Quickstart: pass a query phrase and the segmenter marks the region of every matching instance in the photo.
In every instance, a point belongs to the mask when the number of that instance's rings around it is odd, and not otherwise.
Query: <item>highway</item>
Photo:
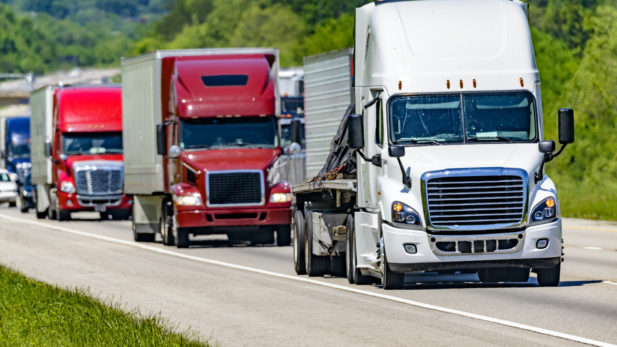
[[[144,314],[159,314],[177,329],[191,329],[200,335],[224,346],[325,345],[495,345],[617,345],[617,224],[569,219],[564,220],[565,257],[560,287],[538,287],[533,274],[528,283],[489,285],[480,283],[475,275],[407,275],[404,290],[385,291],[377,285],[359,286],[348,284],[345,278],[311,278],[294,274],[291,247],[259,246],[227,243],[225,237],[202,240],[185,250],[164,246],[160,243],[133,243],[129,222],[91,220],[95,214],[74,215],[80,218],[66,223],[37,219],[31,214],[22,215],[15,209],[0,207],[0,263],[33,278],[67,288],[86,288],[94,296],[106,302],[118,303],[128,311],[137,309]]]

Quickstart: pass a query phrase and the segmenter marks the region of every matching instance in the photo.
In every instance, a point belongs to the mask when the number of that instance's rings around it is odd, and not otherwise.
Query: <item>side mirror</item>
[[[363,127],[363,119],[362,115],[356,114],[352,114],[348,116],[347,132],[348,130],[348,144],[351,149],[360,149],[364,148]]]
[[[51,157],[52,149],[52,145],[50,141],[46,141],[44,145],[44,153],[46,157]]]
[[[302,125],[301,120],[297,119],[293,119],[290,124],[290,139],[291,143],[298,143],[298,144],[302,142]]]
[[[180,147],[175,145],[169,148],[169,152],[168,154],[169,158],[175,159],[176,158],[180,155],[182,151]]]
[[[390,146],[389,146],[388,150],[390,157],[397,158],[403,157],[405,154],[405,147],[400,145],[392,145]]]
[[[160,155],[165,155],[167,154],[166,145],[167,141],[166,136],[166,129],[165,125],[161,124],[157,124],[159,125],[156,125],[156,133],[157,139],[156,137],[157,145],[157,154]]]
[[[568,108],[561,108],[559,111],[559,142],[563,145],[569,144],[574,142],[575,137],[574,132],[574,113],[572,109]]]
[[[546,140],[548,141],[541,141],[539,144],[539,151],[542,153],[553,153],[555,149],[555,142],[551,140],[550,141]]]
[[[60,154],[59,156],[60,160],[64,161],[68,159],[66,158],[68,158],[66,154]]]

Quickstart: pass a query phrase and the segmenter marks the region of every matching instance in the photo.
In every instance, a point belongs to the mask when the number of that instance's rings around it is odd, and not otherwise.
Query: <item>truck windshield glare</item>
[[[428,144],[455,143],[502,142],[532,142],[537,140],[536,119],[535,105],[533,96],[527,92],[508,92],[502,93],[431,95],[421,95],[399,96],[393,97],[389,104],[390,137],[393,143]]]
[[[121,132],[102,132],[100,133],[67,133],[63,134],[63,153],[67,155],[98,154],[122,154],[122,136]]]
[[[180,147],[184,149],[210,149],[233,148],[274,148],[278,147],[278,142],[276,120],[274,117],[241,117],[237,118],[221,118],[199,119],[182,120],[180,127],[181,136],[180,139]]]

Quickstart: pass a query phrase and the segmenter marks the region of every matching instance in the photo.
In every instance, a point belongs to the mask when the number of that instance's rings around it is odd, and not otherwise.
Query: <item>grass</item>
[[[137,312],[126,313],[120,310],[117,305],[106,305],[89,297],[83,290],[65,290],[29,279],[15,272],[0,266],[0,346],[173,346],[208,346],[191,332],[178,333],[165,326],[166,321],[156,316],[144,317]]]

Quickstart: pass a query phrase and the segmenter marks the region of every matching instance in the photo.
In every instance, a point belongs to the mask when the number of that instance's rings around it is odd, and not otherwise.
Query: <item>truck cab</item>
[[[132,200],[123,193],[123,168],[121,87],[117,86],[75,86],[54,89],[52,103],[51,138],[45,142],[45,155],[50,159],[51,171],[50,180],[41,191],[36,194],[42,198],[36,209],[39,214],[46,210],[49,219],[68,220],[72,212],[95,211],[101,213],[101,218],[106,219],[110,216],[117,219],[129,219]]]
[[[4,167],[13,175],[18,186],[19,194],[18,199],[20,200],[18,204],[22,212],[27,212],[29,208],[33,207],[31,176],[30,145],[30,117],[25,116],[13,117],[4,119],[3,130],[2,158]]]
[[[226,234],[230,240],[247,240],[253,243],[265,244],[274,243],[275,237],[279,245],[289,245],[289,232],[291,195],[288,183],[280,179],[277,162],[282,152],[278,121],[279,108],[277,83],[278,55],[275,50],[260,50],[252,52],[241,49],[170,51],[123,61],[123,80],[126,106],[124,120],[129,128],[138,117],[148,117],[147,122],[156,124],[156,149],[152,164],[154,169],[160,159],[163,174],[152,173],[149,187],[131,178],[126,185],[136,197],[137,202],[133,214],[136,241],[152,241],[155,233],[160,233],[165,244],[189,247],[189,235]],[[151,94],[153,102],[160,105],[161,112],[142,115],[133,112],[140,101],[134,95],[143,92],[132,87],[133,79],[142,68],[153,64],[160,67],[160,76],[154,78],[161,91]],[[127,144],[127,164],[131,172],[138,169],[136,161],[129,164],[128,159],[139,155],[140,151],[134,142],[136,136],[141,136],[137,129],[134,133],[126,133],[124,139]],[[155,127],[143,130],[154,134]]]
[[[559,110],[561,151],[554,153],[555,142],[544,140],[540,82],[524,4],[518,1],[445,1],[399,1],[368,4],[356,10],[355,47],[354,113],[346,119],[349,148],[354,151],[355,171],[347,189],[338,189],[336,205],[324,209],[324,201],[314,201],[306,188],[297,190],[296,199],[312,207],[310,224],[306,222],[306,234],[318,234],[316,225],[334,224],[331,240],[337,241],[336,234],[346,233],[347,248],[338,248],[346,257],[348,280],[357,283],[367,283],[370,276],[380,278],[385,289],[402,288],[405,272],[442,271],[477,272],[483,282],[527,281],[530,270],[537,272],[539,285],[558,285],[563,246],[560,214],[555,183],[544,173],[544,166],[574,140],[572,109]],[[323,249],[307,243],[306,268],[310,275],[310,264],[321,260],[310,257],[324,254]],[[345,208],[354,210],[345,220],[341,213]],[[334,183],[322,182],[321,190]]]

